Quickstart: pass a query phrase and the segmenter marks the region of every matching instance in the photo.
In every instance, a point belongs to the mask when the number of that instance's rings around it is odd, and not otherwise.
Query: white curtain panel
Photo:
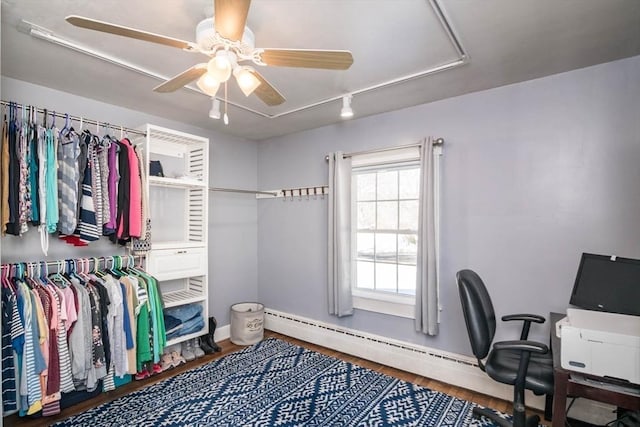
[[[353,314],[353,304],[351,290],[351,176],[351,158],[343,158],[343,152],[329,153],[329,185],[328,218],[328,295],[329,313],[341,317]]]
[[[417,275],[415,309],[415,329],[429,335],[437,335],[439,327],[438,322],[438,308],[439,310],[436,246],[436,173],[434,149],[432,138],[424,139],[421,149],[419,224],[418,233],[417,266]]]

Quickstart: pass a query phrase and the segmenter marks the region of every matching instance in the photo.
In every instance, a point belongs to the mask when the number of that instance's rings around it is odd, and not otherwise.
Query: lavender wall
[[[327,183],[326,153],[337,150],[346,152],[411,143],[429,135],[446,138],[443,162],[441,288],[442,318],[440,335],[434,338],[415,333],[412,320],[362,311],[344,320],[327,315],[326,278],[326,200],[284,202],[280,199],[258,202],[258,297],[267,307],[361,330],[459,353],[470,354],[454,277],[458,269],[473,268],[484,278],[499,316],[515,312],[547,313],[566,309],[582,251],[640,258],[640,78],[640,56],[619,61],[392,112],[260,142],[258,146],[258,181],[262,189],[312,186]],[[513,338],[516,326],[502,327],[497,335]],[[547,341],[548,325],[531,336]],[[353,107],[357,117],[358,101],[355,97]]]

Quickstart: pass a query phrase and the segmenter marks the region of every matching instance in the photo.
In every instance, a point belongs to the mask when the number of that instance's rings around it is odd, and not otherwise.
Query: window
[[[396,153],[391,157],[378,154],[374,159],[353,159],[352,182],[352,237],[353,263],[352,267],[354,306],[358,308],[413,318],[413,305],[415,301],[419,198],[419,180],[420,176],[419,163],[415,158],[415,152],[411,150],[411,155],[398,157]]]

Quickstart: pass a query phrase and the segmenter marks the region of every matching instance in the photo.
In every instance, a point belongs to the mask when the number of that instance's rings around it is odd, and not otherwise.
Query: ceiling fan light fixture
[[[232,72],[232,59],[228,51],[222,50],[217,52],[215,57],[210,60],[207,65],[208,73],[220,83],[227,81],[230,77]]]
[[[340,113],[340,117],[343,119],[349,119],[353,117],[354,113],[352,108],[351,107],[351,103],[352,95],[346,95],[342,97],[343,105]]]
[[[217,98],[213,97],[212,98],[212,107],[210,111],[209,112],[209,117],[213,119],[220,119],[221,117],[220,106],[220,102]]]
[[[234,68],[233,74],[236,79],[238,85],[246,97],[250,96],[261,84],[261,82],[253,73],[253,68],[246,66],[242,66]]]
[[[201,91],[210,96],[213,97],[215,96],[218,90],[220,84],[218,80],[213,77],[208,71],[199,78],[196,84]]]

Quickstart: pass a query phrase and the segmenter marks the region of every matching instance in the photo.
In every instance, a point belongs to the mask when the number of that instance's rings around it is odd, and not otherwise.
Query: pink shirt
[[[141,237],[142,229],[142,209],[141,180],[138,157],[133,147],[129,145],[128,149],[130,176],[130,198],[129,221],[129,236],[138,238]]]

